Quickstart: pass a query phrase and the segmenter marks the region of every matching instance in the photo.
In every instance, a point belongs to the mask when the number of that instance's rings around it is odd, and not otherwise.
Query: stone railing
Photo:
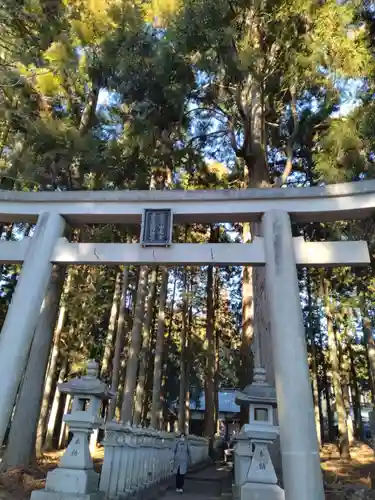
[[[176,434],[163,432],[120,424],[113,422],[106,425],[105,430],[104,449],[104,460],[101,475],[99,490],[105,494],[106,498],[123,498],[148,489],[166,480],[173,475],[174,459],[174,452],[176,440]],[[189,436],[192,466],[196,465],[208,459],[208,443],[204,438]]]
[[[194,467],[195,465],[203,463],[209,459],[209,445],[208,440],[202,437],[191,435],[188,436],[188,441],[190,449],[191,457],[191,467]]]

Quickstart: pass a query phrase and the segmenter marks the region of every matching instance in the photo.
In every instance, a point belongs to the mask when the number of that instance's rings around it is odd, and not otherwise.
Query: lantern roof
[[[235,398],[236,404],[246,406],[248,406],[253,403],[258,403],[271,404],[272,406],[276,406],[276,392],[275,388],[267,383],[266,378],[266,370],[261,367],[255,367],[254,372],[253,383],[247,386],[241,391],[236,393]]]
[[[114,392],[110,390],[108,386],[98,378],[99,372],[99,364],[94,360],[89,360],[87,364],[87,374],[81,377],[73,379],[58,385],[59,392],[70,394],[74,396],[94,396],[103,400],[108,400],[115,396]]]

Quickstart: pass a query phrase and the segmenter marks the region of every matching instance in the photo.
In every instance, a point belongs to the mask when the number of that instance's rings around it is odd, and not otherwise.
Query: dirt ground
[[[63,452],[59,451],[45,454],[42,460],[39,461],[37,467],[17,469],[9,469],[6,473],[0,474],[0,500],[29,500],[32,491],[38,489],[43,489],[45,485],[45,479],[48,471],[52,470],[56,467]],[[99,471],[102,464],[104,453],[103,448],[98,448],[93,456],[95,468]]]
[[[364,444],[358,444],[351,449],[351,461],[340,459],[337,449],[334,445],[326,445],[322,451],[322,467],[324,472],[326,485],[326,500],[375,500],[375,460],[373,450]],[[62,452],[47,453],[44,458],[39,462],[37,467],[24,469],[12,469],[0,475],[0,500],[28,500],[32,490],[43,488],[47,471],[55,468]],[[99,448],[94,455],[95,466],[99,471],[103,458],[103,449]]]
[[[326,485],[326,500],[366,500],[375,499],[375,460],[373,451],[369,446],[359,443],[351,449],[351,460],[345,460],[341,459],[336,446],[332,445],[325,445],[321,453],[322,463]]]

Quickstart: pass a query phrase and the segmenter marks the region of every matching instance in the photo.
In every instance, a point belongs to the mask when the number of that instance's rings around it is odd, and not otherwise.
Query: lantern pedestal
[[[259,367],[254,369],[254,382],[241,393],[237,394],[236,400],[237,404],[244,404],[249,406],[249,423],[243,426],[237,440],[234,452],[235,458],[235,497],[241,500],[285,500],[285,493],[277,484],[277,478],[269,452],[268,446],[275,442],[279,434],[279,430],[274,421],[274,410],[276,406],[276,396],[275,389],[267,384],[265,378],[265,370]]]
[[[58,468],[48,473],[47,477],[45,490],[32,492],[32,500],[72,500],[73,498],[79,500],[98,500],[103,498],[103,494],[98,493],[99,475],[93,469],[93,464],[89,449],[89,437],[93,430],[87,428],[88,424],[86,422],[86,428],[80,428],[80,424],[84,425],[82,422],[72,421],[69,414],[64,421],[69,422],[71,431],[73,435],[72,439],[68,447],[61,460]]]
[[[98,491],[99,474],[92,470],[88,471],[63,469],[58,468],[49,473],[47,478],[46,489],[32,492],[31,500],[104,500],[104,494]]]
[[[247,483],[242,486],[241,491],[240,500],[285,500],[285,495],[284,491],[277,485],[272,485],[257,483]]]
[[[98,379],[98,365],[94,362],[89,362],[86,376],[79,379],[72,380],[59,386],[59,390],[73,396],[72,412],[64,416],[64,421],[68,424],[73,436],[65,452],[60,461],[58,468],[48,473],[45,489],[34,491],[31,496],[31,500],[104,500],[104,493],[99,491],[99,474],[94,471],[89,445],[89,439],[94,430],[99,428],[102,423],[100,416],[101,401],[109,399],[113,395],[105,384]]]
[[[93,464],[89,449],[89,437],[93,430],[88,428],[80,428],[81,422],[73,421],[68,414],[64,420],[70,423],[70,428],[73,434],[72,439],[61,460],[58,468],[48,473],[44,490],[37,490],[32,493],[31,500],[103,500],[104,494],[98,491],[99,480],[100,476],[93,469]],[[86,422],[86,426],[91,425]]]
[[[268,484],[277,484],[277,479],[276,475],[269,453],[268,449],[267,444],[259,443],[255,443],[255,449],[254,454],[252,458],[250,468],[247,474],[247,481]]]

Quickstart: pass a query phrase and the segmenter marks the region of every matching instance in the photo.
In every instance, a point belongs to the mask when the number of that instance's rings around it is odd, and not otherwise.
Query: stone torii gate
[[[54,264],[87,264],[94,265],[139,264],[194,265],[265,265],[276,385],[285,495],[287,500],[323,500],[324,496],[303,323],[299,294],[296,265],[313,266],[368,265],[370,261],[366,242],[305,242],[300,238],[292,238],[291,222],[348,220],[364,218],[375,214],[375,180],[355,183],[300,189],[273,189],[194,191],[148,191],[44,192],[27,193],[15,192],[0,192],[0,222],[37,222],[34,236],[18,242],[0,242],[0,263],[24,263],[0,337],[0,441],[2,442],[10,419],[18,387],[27,362],[27,358],[33,335]],[[63,237],[66,224],[99,223],[142,223],[145,211],[166,210],[175,223],[191,223],[238,222],[262,220],[263,236],[250,244],[176,244],[169,241],[162,246],[133,244],[71,243]]]

